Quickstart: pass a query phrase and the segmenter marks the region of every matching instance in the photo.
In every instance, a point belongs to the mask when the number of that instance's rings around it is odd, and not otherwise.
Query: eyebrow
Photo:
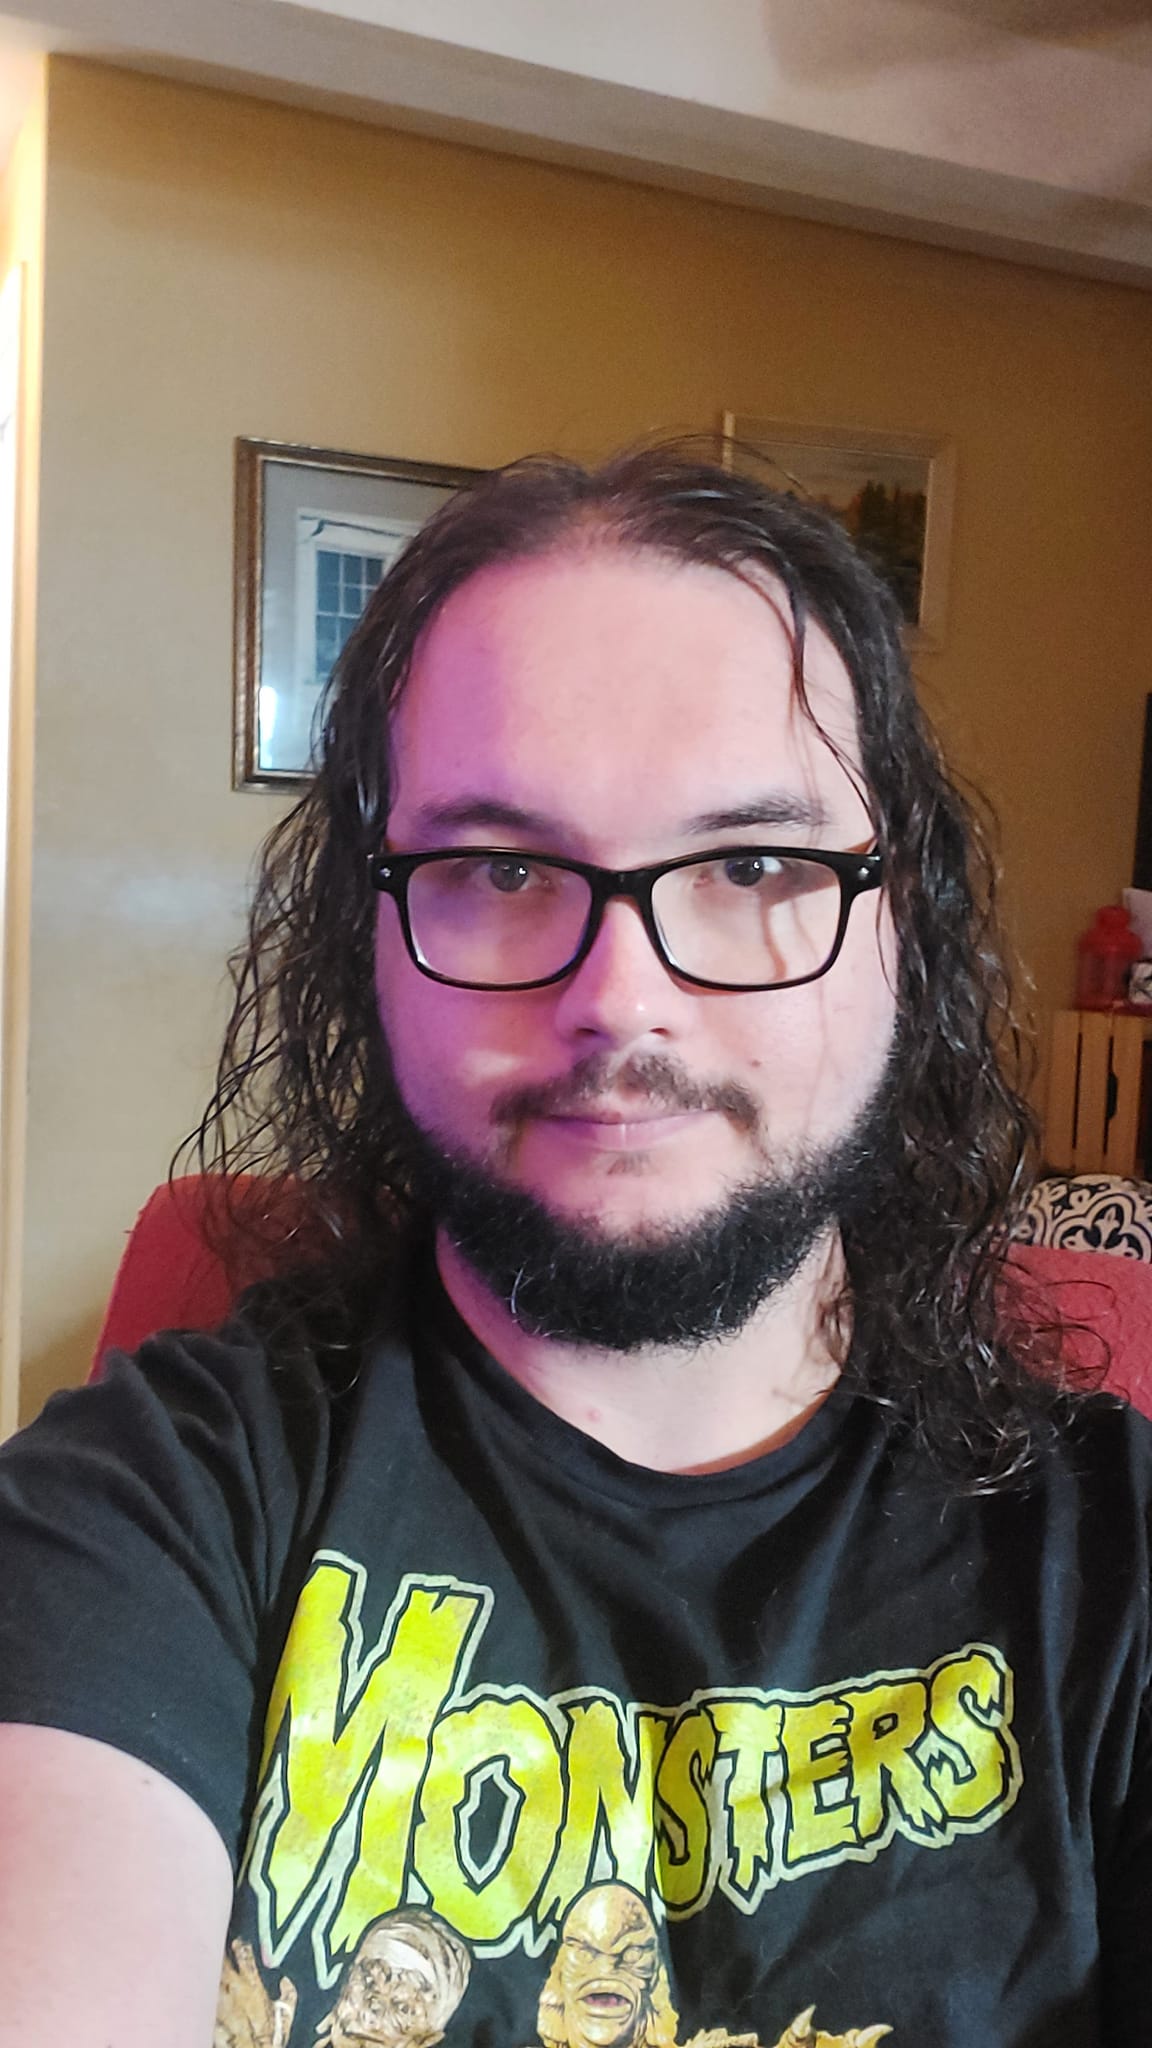
[[[544,834],[555,830],[555,823],[543,815],[487,796],[477,794],[464,796],[453,801],[425,806],[416,814],[415,825],[419,832],[477,827],[493,827],[528,833],[537,832]]]
[[[766,793],[743,805],[705,812],[686,822],[682,829],[684,836],[702,836],[727,830],[758,826],[821,829],[829,823],[827,808],[817,799],[781,791]]]
[[[758,795],[744,804],[707,811],[685,821],[670,835],[678,838],[705,837],[726,831],[759,827],[820,830],[830,823],[826,807],[817,799],[779,790]],[[554,838],[560,830],[555,818],[482,794],[470,794],[442,804],[432,804],[420,810],[414,823],[421,833],[464,828],[494,828]]]

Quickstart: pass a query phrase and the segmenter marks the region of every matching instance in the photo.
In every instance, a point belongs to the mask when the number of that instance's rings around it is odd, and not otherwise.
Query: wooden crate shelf
[[[1128,1177],[1142,1173],[1142,1079],[1145,1043],[1152,1035],[1152,1012],[1141,1014],[1089,1010],[1058,1012],[1053,1021],[1047,1103],[1043,1134],[1045,1164],[1061,1172],[1110,1172]]]

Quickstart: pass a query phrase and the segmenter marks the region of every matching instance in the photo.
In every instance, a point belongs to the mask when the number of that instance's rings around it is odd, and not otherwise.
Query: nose
[[[692,1001],[692,992],[670,974],[655,951],[636,904],[617,898],[606,904],[600,926],[590,952],[569,978],[560,985],[553,1016],[561,1036],[581,1044],[583,1050],[620,1050],[650,1037],[665,1042],[680,1035]]]

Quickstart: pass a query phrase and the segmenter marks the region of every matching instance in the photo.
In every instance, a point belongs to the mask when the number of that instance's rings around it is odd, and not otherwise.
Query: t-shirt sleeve
[[[150,1340],[133,1358],[112,1355],[100,1384],[55,1396],[39,1419],[0,1449],[0,1721],[47,1725],[102,1740],[147,1762],[186,1791],[214,1823],[236,1863],[246,1800],[261,1745],[259,1713],[286,1628],[293,1552],[305,1540],[322,1482],[329,1404],[314,1368],[271,1366],[256,1334],[236,1321],[218,1336],[170,1335]]]
[[[1146,2039],[1152,2022],[1152,1696],[1146,1696],[1140,1713],[1133,1768],[1117,1852],[1110,1862],[1100,1907],[1105,2040],[1118,2043]]]

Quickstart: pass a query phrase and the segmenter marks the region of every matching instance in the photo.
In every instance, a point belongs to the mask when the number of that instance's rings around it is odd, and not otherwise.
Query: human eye
[[[779,882],[784,870],[784,863],[774,856],[765,853],[749,852],[734,854],[717,865],[726,884],[740,890],[763,890],[767,884]]]
[[[486,886],[503,895],[523,894],[540,885],[544,872],[535,864],[518,857],[505,855],[493,855],[482,863],[483,882]]]
[[[717,864],[723,888],[756,895],[762,900],[784,903],[826,888],[835,878],[833,872],[818,859],[807,859],[781,852],[754,849],[747,852],[738,850]]]
[[[729,854],[718,853],[702,861],[691,870],[696,890],[713,893],[720,900],[738,894],[774,899],[791,895],[803,886],[805,864],[764,850],[735,848]]]
[[[539,862],[511,853],[478,853],[464,856],[441,864],[444,871],[439,879],[446,888],[480,895],[522,896],[545,891],[550,885],[550,874]]]

